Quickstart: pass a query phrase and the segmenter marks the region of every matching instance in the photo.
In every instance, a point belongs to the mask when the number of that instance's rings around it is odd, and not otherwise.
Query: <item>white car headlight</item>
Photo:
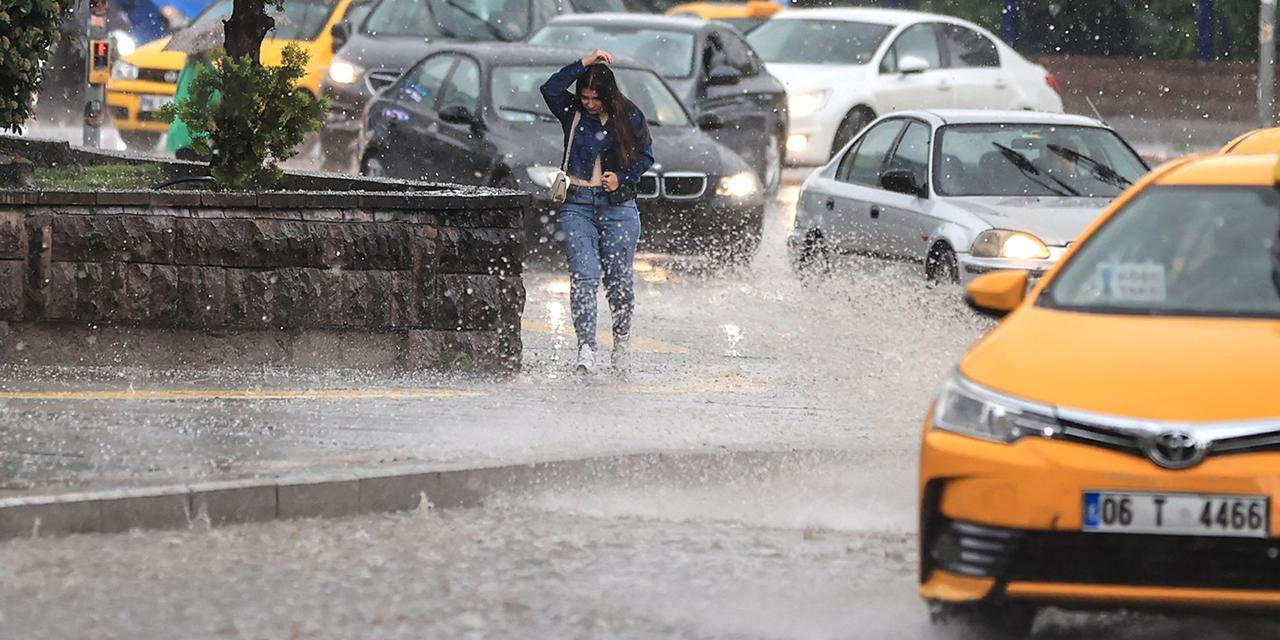
[[[537,186],[545,188],[549,188],[554,175],[560,167],[535,165],[527,167],[526,170],[530,180]]]
[[[760,184],[754,173],[749,170],[721,178],[716,191],[717,196],[727,196],[741,198],[752,195],[760,190]]]
[[[119,60],[112,64],[111,75],[112,79],[121,80],[136,80],[139,75],[139,68],[135,65]]]
[[[109,33],[109,37],[114,41],[116,50],[116,55],[123,56],[130,56],[136,49],[137,43],[133,37],[124,31],[120,30],[114,30]]]
[[[983,388],[956,374],[945,383],[934,405],[932,419],[933,428],[998,442],[1010,443],[1027,436],[1053,437],[1061,431],[1053,416],[1051,408],[1008,398]]]
[[[831,90],[819,90],[821,91],[800,92],[788,95],[788,110],[791,117],[803,118],[813,115],[825,105],[831,94]]]
[[[1050,253],[1044,242],[1035,236],[1024,232],[996,229],[989,229],[979,234],[972,245],[971,254],[976,257],[1020,259],[1046,259],[1050,257]]]
[[[346,85],[355,83],[362,75],[363,69],[344,60],[336,59],[330,64],[328,75],[331,80],[336,83]]]

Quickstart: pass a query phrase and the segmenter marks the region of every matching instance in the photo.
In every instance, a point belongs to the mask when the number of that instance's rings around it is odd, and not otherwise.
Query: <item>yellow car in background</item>
[[[170,38],[165,37],[139,47],[131,54],[115,61],[107,88],[106,103],[111,119],[127,147],[146,150],[154,147],[162,135],[168,131],[169,123],[161,118],[160,109],[173,101],[178,74],[186,62],[186,53],[163,50]],[[276,18],[277,26],[262,43],[261,60],[266,65],[280,65],[283,48],[290,44],[297,44],[309,53],[307,72],[297,86],[319,97],[319,85],[333,57],[331,28],[344,14],[352,0],[284,0],[282,16]],[[217,0],[196,18],[192,24],[225,19],[231,15],[233,0]]]
[[[1219,152],[1224,154],[1247,154],[1270,153],[1280,153],[1280,127],[1253,130],[1239,136],[1228,143]]]
[[[1127,190],[1088,228],[1062,261],[1029,291],[1026,272],[996,272],[977,277],[966,289],[971,305],[993,313],[1011,312],[963,358],[928,413],[924,427],[919,476],[920,592],[937,618],[963,617],[994,632],[1024,633],[1039,606],[1280,609],[1280,195],[1275,178],[1280,155],[1205,155],[1166,163]]]
[[[705,20],[714,20],[728,23],[744,34],[768,20],[784,9],[777,4],[764,0],[749,0],[745,2],[694,2],[677,5],[667,10],[666,15],[698,17]]]

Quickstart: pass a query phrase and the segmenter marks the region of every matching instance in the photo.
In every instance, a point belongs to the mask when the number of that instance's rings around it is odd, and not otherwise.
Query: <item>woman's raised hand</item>
[[[585,66],[589,66],[601,62],[608,64],[613,64],[614,60],[614,56],[610,53],[601,49],[594,50],[582,59],[582,64]]]

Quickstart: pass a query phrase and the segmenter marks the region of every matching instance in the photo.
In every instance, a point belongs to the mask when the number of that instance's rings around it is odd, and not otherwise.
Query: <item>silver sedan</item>
[[[937,110],[891,113],[871,123],[825,165],[810,174],[799,194],[795,227],[789,240],[792,262],[802,272],[824,263],[833,252],[851,252],[922,263],[925,277],[938,282],[966,282],[980,273],[1000,269],[1025,269],[1037,276],[1060,259],[1068,246],[1115,197],[1146,173],[1147,166],[1127,143],[1103,123],[1083,116],[1021,111]]]

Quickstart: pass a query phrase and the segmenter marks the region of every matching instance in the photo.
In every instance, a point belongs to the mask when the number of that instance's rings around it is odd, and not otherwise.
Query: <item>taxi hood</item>
[[[974,215],[994,228],[1028,232],[1038,237],[1049,246],[1062,246],[1075,240],[1086,227],[1105,209],[1112,199],[1099,197],[1032,197],[982,196],[944,197],[947,203]]]
[[[1013,313],[973,348],[960,364],[961,373],[976,383],[1006,394],[1063,408],[1141,419],[1196,422],[1268,419],[1280,416],[1280,319],[1261,319],[1143,316],[1073,312],[1026,305]]]

